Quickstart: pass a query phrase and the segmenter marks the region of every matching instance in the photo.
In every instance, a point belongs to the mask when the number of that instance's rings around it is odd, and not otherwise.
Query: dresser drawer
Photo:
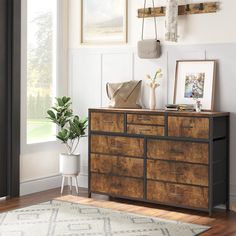
[[[164,126],[160,126],[144,125],[133,125],[129,124],[128,126],[127,124],[127,133],[132,134],[148,135],[153,136],[164,136],[164,132],[165,132]]]
[[[205,165],[191,164],[179,162],[160,161],[158,160],[148,160],[147,163],[147,179],[166,181],[179,183],[197,185],[204,186],[208,186],[208,166]]]
[[[199,118],[181,117],[169,116],[168,119],[168,136],[177,137],[185,137],[194,138],[205,139],[209,139],[209,119],[207,118]]]
[[[161,182],[148,180],[147,183],[147,196],[148,200],[155,201],[162,203],[179,206],[191,207],[204,209],[208,209],[208,188],[206,187],[188,186],[190,185],[174,184]]]
[[[165,124],[165,117],[162,115],[150,115],[134,114],[127,114],[127,122],[131,124],[143,124],[156,125],[160,125],[164,126]]]
[[[91,115],[91,131],[95,131],[112,132],[124,132],[124,114],[114,113],[106,113],[92,112]]]
[[[208,164],[209,160],[209,144],[207,143],[187,142],[181,141],[159,140],[154,140],[149,139],[147,143],[147,156],[148,158],[164,160],[170,160],[187,162],[194,163],[204,164]]]
[[[118,196],[122,196],[136,198],[142,199],[143,197],[144,188],[143,179],[132,178],[128,177],[124,177],[112,176],[94,173],[91,173],[91,180],[90,178],[91,190],[94,192],[104,193]]]
[[[144,139],[140,138],[134,138],[115,136],[95,135],[91,135],[91,144],[90,146],[91,150],[89,150],[93,153],[104,154],[109,154],[126,156],[143,157],[144,155]]]
[[[91,171],[94,172],[106,174],[110,174],[127,176],[134,177],[143,177],[144,167],[144,160],[140,158],[129,158],[125,157],[111,156],[99,154],[91,154],[90,159],[91,157]]]

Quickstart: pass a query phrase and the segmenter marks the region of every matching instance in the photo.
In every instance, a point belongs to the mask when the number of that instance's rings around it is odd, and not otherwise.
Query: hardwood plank
[[[74,188],[72,194],[76,195],[71,195],[69,190],[66,186],[63,194],[65,195],[61,196],[59,188],[50,190],[21,197],[16,198],[8,199],[4,201],[0,201],[0,212],[7,211],[31,205],[36,204],[54,199],[78,203],[87,205],[92,206],[109,208],[111,209],[133,213],[139,214],[147,216],[159,217],[165,219],[172,220],[176,220],[178,219],[183,222],[201,224],[213,227],[208,231],[202,234],[204,236],[210,236],[214,235],[223,236],[236,236],[236,213],[231,211],[226,212],[225,210],[216,209],[213,213],[213,217],[208,217],[207,213],[205,213],[189,210],[179,209],[171,207],[166,207],[158,205],[121,199],[113,199],[113,201],[109,201],[109,198],[106,196],[94,194],[91,196],[94,198],[87,198],[88,193],[87,189],[79,188],[79,196],[77,196]]]

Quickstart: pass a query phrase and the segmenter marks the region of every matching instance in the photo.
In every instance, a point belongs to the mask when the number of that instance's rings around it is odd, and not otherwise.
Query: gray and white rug
[[[53,200],[52,201],[0,214],[0,236],[82,236],[191,236],[198,235],[209,229],[209,227],[193,224],[184,223],[175,221],[169,221],[164,219],[149,217],[101,208],[94,207],[80,204]]]

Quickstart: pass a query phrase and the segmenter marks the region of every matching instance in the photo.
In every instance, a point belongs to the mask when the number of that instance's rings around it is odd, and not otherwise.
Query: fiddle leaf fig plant
[[[80,138],[84,136],[85,134],[86,129],[88,125],[88,118],[80,119],[79,116],[73,114],[73,110],[71,108],[72,102],[71,104],[71,99],[72,98],[63,96],[62,98],[56,98],[56,102],[54,106],[50,109],[47,111],[48,117],[46,117],[58,126],[58,132],[56,137],[65,144],[66,147],[69,155],[71,155],[75,153],[79,143]]]

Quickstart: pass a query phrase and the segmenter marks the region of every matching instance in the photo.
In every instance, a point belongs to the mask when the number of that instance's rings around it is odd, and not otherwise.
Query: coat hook
[[[161,6],[160,11],[161,15],[162,14],[164,13],[164,8],[165,7]]]
[[[204,6],[203,3],[200,3],[199,6],[199,10],[202,11],[204,10]]]
[[[186,11],[190,11],[190,5],[188,3],[186,6],[186,10],[185,8]]]

